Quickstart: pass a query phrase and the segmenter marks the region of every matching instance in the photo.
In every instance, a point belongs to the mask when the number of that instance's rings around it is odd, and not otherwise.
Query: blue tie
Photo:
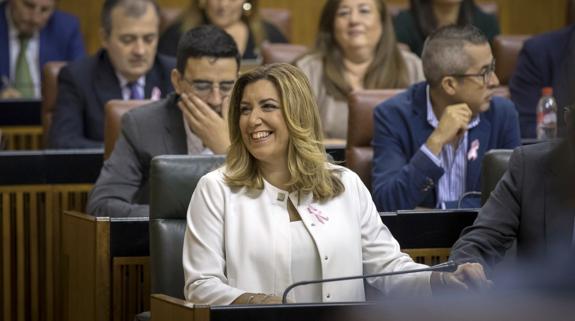
[[[140,100],[144,98],[140,90],[139,86],[137,82],[131,82],[133,83],[128,83],[127,85],[130,90],[130,95],[129,99],[132,100]]]

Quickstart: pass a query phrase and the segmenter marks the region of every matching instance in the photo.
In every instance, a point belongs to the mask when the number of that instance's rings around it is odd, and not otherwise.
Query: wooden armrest
[[[209,320],[209,308],[206,306],[196,306],[193,304],[181,299],[172,297],[162,294],[151,294],[151,321],[196,321]]]

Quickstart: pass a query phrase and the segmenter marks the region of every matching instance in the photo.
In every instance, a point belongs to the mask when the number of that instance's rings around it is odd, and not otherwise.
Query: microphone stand
[[[282,296],[282,304],[287,304],[287,296],[290,291],[296,287],[306,285],[324,283],[342,281],[352,280],[357,279],[364,279],[376,277],[381,277],[405,274],[413,273],[434,271],[443,272],[453,272],[458,268],[458,264],[451,260],[446,262],[425,268],[416,269],[399,271],[383,273],[364,275],[349,276],[345,277],[329,278],[316,280],[302,281],[294,283],[286,288]]]

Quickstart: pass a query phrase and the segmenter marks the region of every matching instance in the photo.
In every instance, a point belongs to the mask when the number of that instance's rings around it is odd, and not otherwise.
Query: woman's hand
[[[493,286],[493,282],[486,277],[482,265],[478,263],[465,263],[459,265],[456,271],[452,273],[444,272],[432,272],[432,287],[433,291],[458,290],[473,290],[478,291],[488,289]]]

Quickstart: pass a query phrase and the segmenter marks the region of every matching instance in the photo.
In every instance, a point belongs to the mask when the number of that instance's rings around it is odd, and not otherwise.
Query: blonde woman
[[[340,138],[345,139],[347,135],[348,117],[347,97],[350,92],[361,89],[405,88],[424,79],[420,60],[415,54],[398,49],[391,19],[388,14],[384,0],[327,0],[321,15],[315,51],[295,63],[302,69],[309,78],[318,103],[325,136],[329,138]]]
[[[322,131],[315,101],[305,75],[296,67],[286,64],[273,64],[250,71],[239,78],[230,99],[229,124],[231,144],[224,167],[208,174],[200,180],[192,196],[188,212],[183,254],[186,299],[194,303],[211,305],[280,303],[284,289],[296,281],[392,271],[425,267],[412,261],[409,256],[400,252],[399,245],[381,221],[368,191],[356,174],[345,168],[327,163],[322,140]],[[385,293],[396,294],[427,294],[440,287],[465,287],[464,280],[481,284],[487,283],[479,264],[465,264],[452,274],[424,273],[369,280],[371,284]],[[357,280],[296,288],[288,297],[291,302],[320,302],[361,301],[365,299],[363,281]]]
[[[199,25],[208,24],[212,24],[228,32],[234,39],[243,59],[254,59],[258,57],[259,48],[264,41],[268,41],[274,43],[285,43],[287,40],[280,30],[271,24],[262,20],[259,14],[258,0],[190,0],[189,6],[183,13],[178,20],[163,33],[159,41],[158,48],[158,52],[172,56],[176,56],[176,49],[179,39],[184,32]]]

